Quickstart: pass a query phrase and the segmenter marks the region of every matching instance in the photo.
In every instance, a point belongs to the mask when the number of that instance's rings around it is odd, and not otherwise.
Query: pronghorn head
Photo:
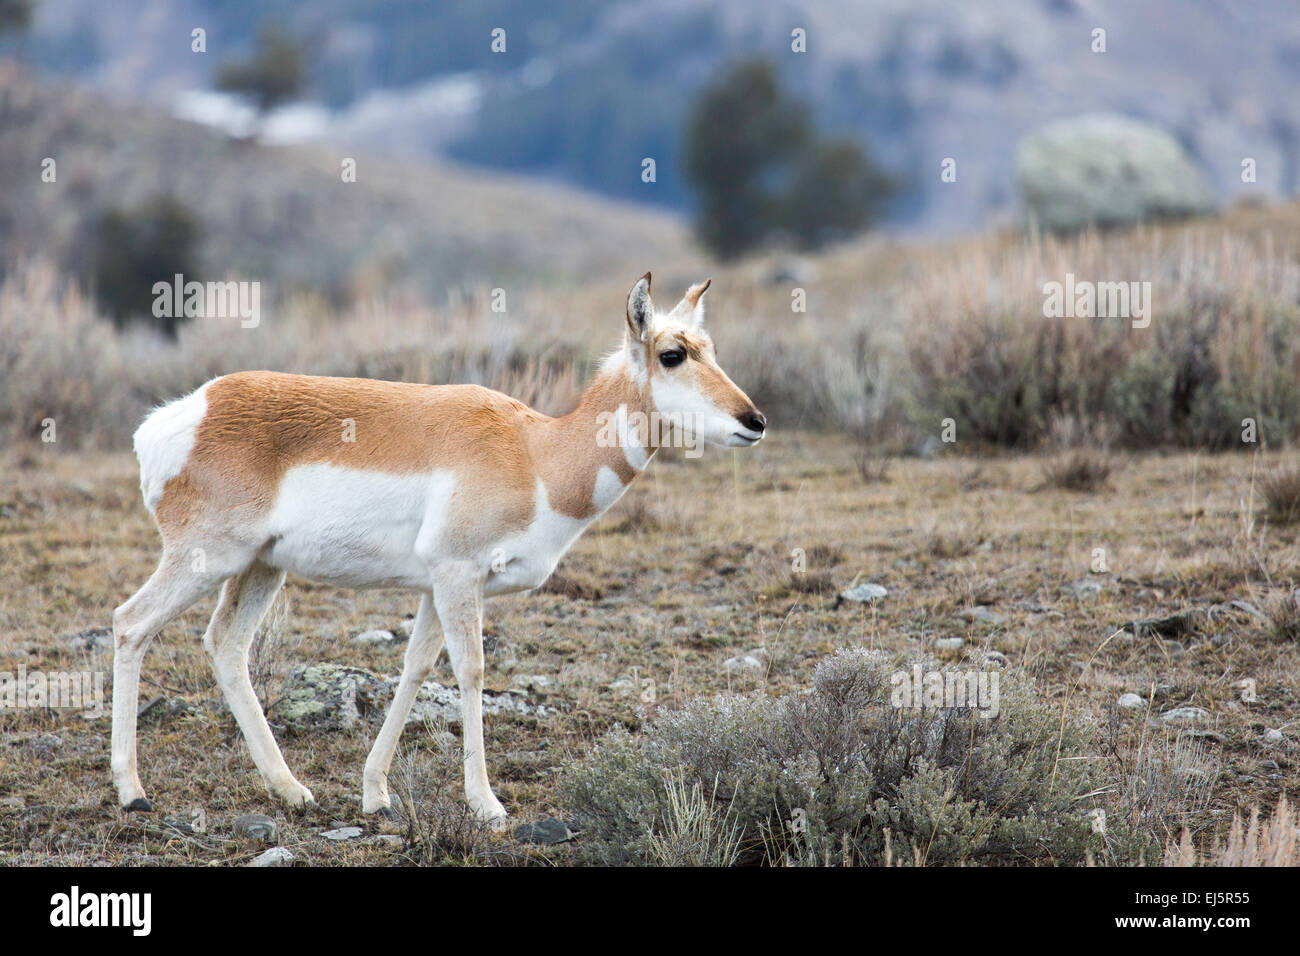
[[[714,445],[744,447],[756,444],[766,431],[766,418],[717,364],[713,342],[703,326],[704,312],[703,297],[712,280],[693,285],[670,313],[657,312],[650,297],[650,273],[646,273],[630,290],[627,305],[627,360],[635,378],[643,384],[660,418],[683,430],[688,440],[701,439]]]

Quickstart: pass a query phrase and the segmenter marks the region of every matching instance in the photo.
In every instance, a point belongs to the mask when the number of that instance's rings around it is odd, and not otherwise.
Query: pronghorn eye
[[[671,350],[660,353],[660,360],[663,366],[669,368],[675,367],[681,364],[684,360],[685,356],[683,352],[675,350]]]

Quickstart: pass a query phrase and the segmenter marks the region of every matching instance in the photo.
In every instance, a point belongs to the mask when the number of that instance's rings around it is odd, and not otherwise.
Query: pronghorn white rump
[[[220,588],[218,603],[203,639],[218,682],[269,791],[294,806],[314,800],[286,765],[250,683],[247,656],[256,630],[289,571],[341,587],[405,587],[422,593],[398,688],[363,772],[363,810],[374,813],[390,807],[386,775],[416,693],[445,643],[462,695],[466,801],[484,819],[499,821],[507,815],[488,783],[481,723],[483,599],[540,586],[585,528],[617,500],[666,439],[655,422],[670,422],[696,439],[723,446],[748,447],[763,438],[767,420],[719,367],[702,319],[706,282],[693,286],[670,313],[654,310],[648,272],[628,294],[623,345],[607,359],[572,413],[552,419],[499,392],[471,385],[434,386],[249,371],[223,376],[152,413],[134,435],[144,501],[159,527],[164,549],[157,569],[141,589],[116,610],[111,767],[121,805],[129,810],[152,810],[136,770],[136,718],[140,667],[151,638],[194,602]],[[623,424],[609,442],[610,420]]]

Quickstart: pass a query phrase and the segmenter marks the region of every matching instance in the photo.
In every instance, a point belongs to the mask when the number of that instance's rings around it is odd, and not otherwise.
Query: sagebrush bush
[[[716,810],[739,827],[738,864],[944,864],[1079,863],[1106,850],[1106,837],[1094,831],[1085,814],[1091,807],[1082,728],[1045,707],[1029,691],[1003,684],[999,716],[986,718],[969,709],[901,708],[891,705],[891,676],[900,668],[882,653],[857,648],[842,651],[818,665],[811,690],[779,698],[721,697],[697,700],[655,722],[642,739],[616,729],[585,759],[565,770],[562,797],[585,829],[578,847],[588,861],[606,864],[654,864],[665,820],[671,818],[673,794],[665,782],[665,769],[716,798]],[[1117,844],[1126,856],[1145,847],[1121,832]]]

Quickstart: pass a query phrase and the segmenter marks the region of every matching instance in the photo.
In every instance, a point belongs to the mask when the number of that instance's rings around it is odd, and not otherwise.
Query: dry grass
[[[763,260],[731,266],[645,262],[605,270],[579,285],[513,284],[490,277],[461,284],[452,302],[432,308],[397,283],[372,283],[353,296],[325,298],[280,286],[264,290],[262,325],[242,330],[234,320],[202,319],[190,323],[173,349],[139,335],[114,336],[83,297],[38,261],[11,267],[0,289],[0,434],[36,440],[46,419],[56,420],[61,440],[79,447],[121,447],[149,404],[183,393],[218,373],[257,368],[432,382],[473,381],[501,388],[548,411],[566,411],[596,360],[622,335],[622,304],[631,281],[647,267],[656,266],[655,295],[666,306],[706,272],[713,274],[709,320],[723,366],[772,417],[774,429],[835,428],[864,443],[863,479],[880,481],[886,455],[938,436],[951,418],[958,453],[991,444],[1029,448],[1052,439],[1055,421],[1108,422],[1113,447],[1181,446],[1241,449],[1249,418],[1263,447],[1282,447],[1300,436],[1300,262],[1300,211],[1289,209],[1239,211],[1224,219],[1065,240],[995,236],[920,248],[868,240],[825,255],[809,291],[810,312],[791,313],[790,288],[768,283]],[[1071,273],[1098,281],[1151,281],[1152,324],[1135,329],[1127,319],[1044,319],[1042,286]],[[493,311],[492,288],[507,287],[506,311]]]
[[[1300,519],[1300,466],[1287,465],[1275,469],[1266,474],[1260,482],[1260,487],[1267,506],[1266,514],[1269,520],[1281,524],[1292,524]]]
[[[1180,841],[1166,849],[1165,865],[1183,867],[1205,866],[1226,867],[1295,867],[1300,864],[1300,815],[1293,811],[1284,795],[1279,797],[1270,819],[1261,821],[1259,807],[1251,807],[1246,821],[1240,813],[1234,814],[1226,841],[1216,840],[1212,847],[1202,851],[1196,848],[1188,831],[1184,830]]]
[[[1300,787],[1293,728],[1300,719],[1300,643],[1277,640],[1269,620],[1246,612],[1218,610],[1211,625],[1171,639],[1117,630],[1122,623],[1240,599],[1265,609],[1300,585],[1300,534],[1290,527],[1245,532],[1253,462],[1232,454],[1137,457],[1121,485],[1083,496],[1050,488],[1026,495],[1040,480],[1042,458],[987,461],[980,482],[968,482],[973,465],[958,458],[897,460],[884,481],[863,485],[852,443],[776,430],[758,449],[659,463],[576,545],[559,572],[601,592],[504,597],[488,605],[487,687],[502,690],[524,675],[544,675],[551,718],[488,718],[489,766],[500,797],[518,820],[566,813],[555,801],[553,775],[615,724],[635,728],[647,717],[717,691],[783,693],[807,686],[815,662],[842,645],[864,645],[904,656],[949,635],[965,638],[945,659],[975,667],[994,651],[1045,699],[1101,726],[1125,691],[1152,700],[1151,711],[1119,713],[1113,787],[1152,786],[1152,802],[1169,791],[1163,768],[1219,765],[1212,785],[1177,810],[1199,852],[1229,838],[1232,816]],[[246,863],[253,853],[225,839],[235,815],[270,812],[281,822],[282,842],[304,861],[326,865],[409,862],[419,854],[366,841],[373,835],[407,830],[360,813],[360,772],[378,723],[347,732],[292,734],[276,729],[288,762],[322,802],[320,811],[290,815],[268,798],[217,690],[199,640],[214,601],[208,599],[163,631],[145,661],[142,701],[158,695],[189,708],[158,707],[141,723],[140,772],[160,811],[152,821],[118,814],[107,769],[108,721],[38,708],[0,713],[0,733],[9,744],[0,755],[0,849],[9,863]],[[135,464],[129,455],[78,452],[56,445],[7,450],[0,465],[0,670],[111,669],[111,653],[74,651],[66,636],[110,620],[111,612],[153,569],[159,542],[139,499]],[[268,670],[313,659],[360,665],[391,675],[401,666],[401,648],[352,645],[347,638],[371,627],[395,629],[417,602],[404,592],[352,592],[290,579],[280,648],[291,657]],[[1183,705],[1209,712],[1195,756],[1160,722],[1160,714]],[[834,593],[856,580],[879,580],[891,593],[875,605],[836,604]],[[199,809],[209,818],[207,835],[182,839],[163,831],[160,817],[188,818]],[[802,548],[819,587],[799,592],[786,586],[794,548]],[[769,650],[769,667],[735,674],[721,664],[758,646]],[[337,823],[362,825],[368,837],[340,845],[321,840],[317,831]],[[992,604],[1003,621],[994,628],[960,616],[974,604]],[[564,846],[530,850],[527,859],[567,861],[571,850]],[[1089,575],[1094,548],[1106,548],[1109,574]],[[655,524],[621,527],[640,508],[654,511]],[[655,681],[654,702],[642,702],[633,679]],[[1266,727],[1286,734],[1281,744],[1261,744]],[[1101,583],[1099,595],[1075,590],[1081,578]],[[519,851],[507,836],[494,836],[490,846]],[[451,680],[445,657],[435,679]]]

